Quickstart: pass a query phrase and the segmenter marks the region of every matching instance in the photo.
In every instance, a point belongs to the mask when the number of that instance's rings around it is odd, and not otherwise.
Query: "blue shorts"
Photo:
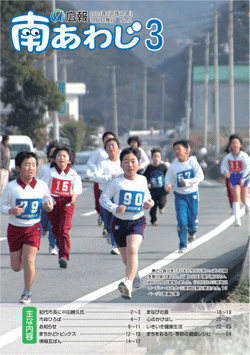
[[[229,176],[229,181],[231,185],[231,187],[234,186],[239,185],[240,182],[242,178],[242,174],[240,173],[231,173],[230,178]],[[247,187],[249,184],[250,178],[249,178],[244,181],[243,187]]]
[[[134,220],[123,220],[113,216],[111,223],[111,227],[116,243],[119,247],[126,247],[126,237],[129,235],[137,234],[142,236],[144,239],[144,234],[146,223],[146,218],[147,217],[143,216],[138,219]]]

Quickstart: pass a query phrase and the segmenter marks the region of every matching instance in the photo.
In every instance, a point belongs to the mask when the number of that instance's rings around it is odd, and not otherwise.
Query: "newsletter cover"
[[[250,171],[249,144],[249,1],[158,0],[92,1],[17,1],[1,1],[1,136],[0,189],[1,226],[0,247],[1,255],[0,354],[122,354],[233,355],[249,353],[249,223],[250,199],[248,188]],[[48,190],[53,198],[53,209],[44,197]],[[26,152],[20,163],[14,158],[22,151]],[[34,158],[32,150],[38,158],[38,167]],[[9,180],[8,186],[3,182],[7,175]],[[6,159],[11,163],[6,169]]]

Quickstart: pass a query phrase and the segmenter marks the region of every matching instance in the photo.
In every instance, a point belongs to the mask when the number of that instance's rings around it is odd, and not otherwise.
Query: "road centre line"
[[[89,216],[97,213],[95,209],[94,211],[91,211],[87,213],[81,214],[81,216]]]
[[[123,278],[121,279],[101,288],[78,299],[58,309],[59,310],[63,310],[72,309],[72,305],[75,310],[85,306],[90,303],[116,290],[117,290],[119,283],[125,279]],[[234,216],[232,216],[223,222],[213,230],[204,235],[190,244],[188,246],[187,253],[192,250],[206,242],[225,230],[234,223]],[[163,267],[167,265],[176,260],[185,254],[178,253],[178,249],[162,259],[139,271],[140,277],[143,277],[149,274],[154,269],[158,269]],[[0,337],[0,349],[7,345],[17,340],[22,337],[22,327],[19,327],[1,336]],[[240,210],[240,217],[244,215],[245,211],[245,207]]]

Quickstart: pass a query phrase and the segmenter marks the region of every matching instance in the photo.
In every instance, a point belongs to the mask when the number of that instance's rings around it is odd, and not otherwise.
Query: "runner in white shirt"
[[[88,168],[94,172],[95,170],[102,160],[103,160],[109,157],[104,147],[106,142],[107,140],[111,138],[115,138],[115,137],[114,133],[110,131],[107,131],[103,134],[102,139],[103,143],[103,147],[98,149],[92,154],[87,163]],[[99,216],[98,217],[98,225],[100,226],[104,225],[101,217],[99,201],[100,195],[100,191],[99,186],[97,182],[94,182],[94,192],[95,204],[95,208]]]
[[[124,263],[126,267],[126,277],[124,281],[120,283],[118,288],[124,298],[131,298],[132,287],[140,287],[141,283],[138,272],[138,253],[144,234],[146,222],[143,210],[151,208],[154,204],[147,186],[147,181],[145,177],[137,174],[140,164],[140,151],[136,148],[129,147],[123,150],[120,155],[121,166],[125,174],[119,175],[112,179],[105,188],[100,199],[100,204],[111,212],[114,216],[111,223],[115,240],[118,246]]]
[[[176,158],[171,164],[165,177],[165,187],[167,194],[173,186],[174,189],[176,216],[178,224],[178,235],[180,239],[179,248],[179,253],[185,253],[187,250],[187,231],[189,234],[188,241],[190,242],[194,241],[198,223],[197,220],[199,198],[198,191],[198,185],[204,178],[202,170],[196,158],[189,156],[190,152],[190,147],[187,141],[183,140],[179,140],[173,144],[174,153]]]
[[[228,177],[232,188],[233,196],[233,208],[235,219],[235,225],[240,227],[241,221],[239,216],[240,206],[240,200],[245,205],[245,209],[246,213],[249,213],[250,207],[250,202],[248,199],[248,187],[250,179],[250,158],[247,153],[246,153],[241,150],[242,144],[242,139],[236,134],[234,134],[229,137],[229,148],[232,150],[223,159],[221,166],[221,172],[227,179]]]
[[[28,304],[31,302],[31,288],[35,275],[35,259],[38,248],[39,249],[42,227],[40,221],[41,208],[48,212],[52,210],[53,206],[53,202],[46,184],[42,181],[35,179],[37,163],[37,156],[32,152],[28,152],[24,151],[19,153],[15,158],[16,169],[19,174],[19,178],[10,182],[4,189],[0,202],[1,213],[10,215],[7,236],[10,253],[11,268],[16,272],[24,270],[24,285],[25,287],[20,300],[21,303]]]
[[[133,136],[129,137],[127,142],[129,145],[130,146],[134,148],[138,148],[140,152],[141,156],[140,164],[140,168],[138,171],[138,173],[143,174],[146,168],[150,163],[149,159],[146,153],[145,152],[141,147],[141,139],[137,136]]]
[[[105,149],[108,154],[108,158],[105,159],[99,164],[94,173],[93,180],[99,184],[100,192],[104,191],[103,190],[111,179],[120,174],[124,172],[120,165],[119,155],[120,151],[120,144],[116,138],[111,138],[106,141],[105,145]],[[103,236],[106,236],[107,242],[112,244],[112,248],[111,253],[115,255],[119,254],[119,250],[116,245],[113,235],[111,232],[110,224],[112,216],[112,213],[111,213],[100,205],[101,216],[104,223],[104,227]]]
[[[58,255],[58,254],[55,237],[53,236],[52,227],[47,215],[46,210],[45,212],[42,208],[41,215],[41,221],[43,230],[42,231],[42,236],[47,234],[46,233],[48,232],[48,236],[49,246],[48,250],[51,255]],[[60,143],[56,140],[51,142],[50,142],[47,148],[47,155],[48,163],[45,164],[41,166],[36,175],[37,180],[38,179],[42,179],[42,178],[51,167],[51,164],[54,160],[53,154],[57,146],[58,148],[59,144]]]

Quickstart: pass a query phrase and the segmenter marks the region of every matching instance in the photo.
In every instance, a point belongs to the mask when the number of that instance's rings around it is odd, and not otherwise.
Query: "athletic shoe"
[[[43,237],[47,235],[48,231],[46,230],[42,230],[41,235]]]
[[[67,259],[63,257],[61,257],[60,256],[59,261],[60,268],[67,268]]]
[[[102,237],[106,238],[106,234],[108,233],[106,229],[104,228],[103,227]]]
[[[196,235],[195,234],[193,235],[189,235],[188,239],[189,243],[191,243],[196,239]]]
[[[245,212],[248,216],[250,213],[250,206],[246,204],[245,205]]]
[[[241,226],[241,222],[240,218],[236,218],[234,224],[236,226]]]
[[[119,255],[120,253],[120,252],[117,246],[113,245],[112,248],[111,252],[110,253],[114,255]]]
[[[30,304],[31,302],[31,292],[27,291],[29,292],[25,291],[27,292],[23,292],[23,294],[22,294],[20,299],[19,302],[20,303],[26,304]]]
[[[107,233],[106,235],[106,239],[108,244],[111,244],[111,237],[110,233]]]
[[[131,298],[131,294],[132,290],[128,285],[127,281],[126,280],[122,282],[118,285],[118,289],[121,293],[121,296],[124,298],[129,299]]]
[[[185,248],[180,248],[179,251],[179,253],[186,253],[187,249]]]
[[[99,226],[103,226],[103,222],[101,217],[99,214],[98,220],[98,224]]]
[[[159,225],[155,222],[151,224],[153,225],[151,226],[155,226]]]
[[[161,209],[159,209],[160,214],[163,214],[165,209],[163,208]]]
[[[140,288],[141,286],[141,281],[138,271],[133,281],[133,287],[136,288]]]
[[[58,253],[56,247],[54,247],[50,245],[49,246],[49,253],[52,255],[58,255]]]

